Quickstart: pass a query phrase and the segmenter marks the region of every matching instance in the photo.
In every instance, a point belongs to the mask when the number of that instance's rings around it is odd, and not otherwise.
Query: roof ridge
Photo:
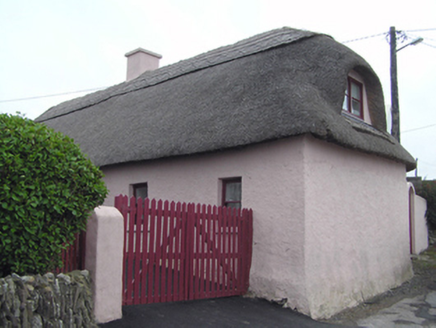
[[[308,31],[295,29],[287,27],[283,27],[250,37],[232,44],[214,49],[190,58],[163,67],[152,71],[145,72],[135,79],[115,85],[106,89],[95,92],[82,97],[73,99],[52,107],[35,120],[40,122],[66,115],[73,112],[85,109],[96,104],[103,102],[117,96],[143,89],[196,71],[254,54],[282,45],[289,44],[307,38],[315,36],[320,34]]]
[[[289,28],[283,28],[267,32],[242,40],[230,45],[220,47],[181,61],[163,67],[154,71],[145,72],[135,79],[137,83],[145,82],[145,85],[141,85],[128,91],[135,91],[150,86],[196,71],[224,63],[233,60],[257,53],[280,45],[294,42],[303,38],[314,36],[316,34],[312,32],[305,32],[307,35],[301,36],[297,38],[291,38],[286,42],[277,40],[280,35],[270,32],[279,31],[286,32],[290,30],[301,32],[305,31],[302,31]],[[154,74],[156,78],[167,73],[166,71],[178,66],[184,68],[183,64],[187,66],[185,71],[173,72],[174,76],[164,77],[155,83],[149,80],[141,79],[141,77],[146,77]],[[260,40],[267,42],[270,46],[259,47],[258,45]],[[247,48],[247,46],[253,46],[254,48],[249,48],[245,53],[234,54],[242,49]],[[230,50],[234,53],[224,58],[219,56],[223,54],[227,54]],[[213,60],[206,63],[199,61],[206,61],[210,58]],[[188,63],[192,63],[195,65],[186,65]],[[286,33],[280,33],[283,35]]]

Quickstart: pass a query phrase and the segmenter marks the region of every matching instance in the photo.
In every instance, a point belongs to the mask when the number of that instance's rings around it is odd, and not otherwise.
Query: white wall
[[[399,285],[413,276],[409,254],[408,213],[408,193],[405,166],[382,158],[352,151],[308,137],[304,149],[304,172],[306,197],[305,246],[306,257],[305,266],[307,291],[310,304],[310,313],[313,318],[327,317],[347,307],[351,307],[377,294]]]
[[[254,210],[253,258],[250,279],[250,290],[257,296],[272,300],[288,299],[288,303],[294,308],[307,309],[304,281],[304,199],[302,174],[303,168],[302,144],[303,137],[284,140],[261,144],[237,150],[153,161],[114,167],[104,168],[105,178],[110,194],[105,205],[112,205],[114,196],[121,194],[129,194],[129,184],[143,182],[148,182],[149,197],[189,202],[196,202],[220,205],[220,178],[242,177],[242,206]]]

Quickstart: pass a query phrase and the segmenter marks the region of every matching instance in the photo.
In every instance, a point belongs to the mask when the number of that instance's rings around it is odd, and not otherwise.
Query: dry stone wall
[[[88,271],[74,271],[70,273],[54,275],[53,273],[48,273],[44,275],[28,276],[20,276],[13,274],[4,278],[0,278],[0,327],[11,328],[43,328],[66,328],[97,327],[93,314],[93,306],[90,277]]]

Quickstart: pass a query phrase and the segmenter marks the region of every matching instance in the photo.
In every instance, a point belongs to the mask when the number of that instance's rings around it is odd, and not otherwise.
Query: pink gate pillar
[[[90,273],[92,281],[92,290],[94,298],[94,312],[97,323],[103,323],[122,318],[122,289],[123,247],[124,235],[123,218],[120,212],[114,207],[102,206],[95,209],[93,215],[88,221],[87,227],[85,267]]]

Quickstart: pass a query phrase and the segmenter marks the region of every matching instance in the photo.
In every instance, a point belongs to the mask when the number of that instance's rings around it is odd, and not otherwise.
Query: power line
[[[425,42],[421,42],[425,45],[433,48],[436,48],[436,46]]]
[[[424,39],[428,41],[428,40],[432,41],[436,41],[436,39],[428,37],[429,36],[425,36],[425,37]],[[409,33],[410,36],[414,38],[418,38],[421,36],[416,34],[411,34]]]
[[[409,132],[420,130],[436,126],[436,122],[435,124],[433,124],[421,127],[411,129],[400,132],[403,133],[403,134]]]
[[[427,165],[436,167],[436,164],[435,163],[431,163],[424,161],[423,162],[420,158],[419,161],[419,163],[423,163]]]
[[[385,33],[381,33],[377,34],[364,37],[353,39],[345,41],[340,42],[343,43],[343,44],[353,42],[367,39],[376,37],[384,35],[386,35],[387,32],[383,32]]]
[[[389,32],[384,32],[382,33],[376,34],[359,38],[349,40],[345,41],[342,41],[343,44],[358,41],[363,40],[380,36],[387,35],[388,33]],[[430,28],[428,29],[421,29],[411,30],[397,31],[400,32],[421,32],[432,31],[436,31],[436,28]]]
[[[55,94],[39,96],[35,96],[23,98],[10,99],[4,100],[0,100],[0,103],[12,102],[21,101],[38,99],[52,97],[64,95],[79,93],[94,91],[104,89],[108,87],[98,87],[100,88],[95,88],[82,90],[67,92]]]
[[[432,31],[436,31],[436,28],[427,28],[429,29],[424,29],[410,30],[406,30],[403,32],[421,32]]]
[[[436,48],[436,46],[433,44],[426,42],[422,42],[422,44],[423,44],[430,47],[435,48]],[[435,39],[427,37],[424,37],[426,38],[422,38],[426,41],[436,41]],[[408,35],[416,39],[420,37],[418,35],[410,34]]]
[[[436,41],[436,39],[432,38],[426,36],[425,39],[427,40]]]
[[[74,91],[55,94],[39,96],[36,96],[21,98],[12,99],[0,100],[0,103],[12,102],[39,99],[52,97],[65,95],[86,92],[95,91],[107,88],[108,87],[97,87],[99,88],[94,88],[90,89]],[[380,33],[368,36],[358,38],[345,41],[342,41],[343,44],[372,38],[380,36],[383,36],[388,34],[388,32],[382,32],[384,33]],[[430,28],[428,29],[423,29],[413,30],[401,31],[404,32],[417,32],[432,31],[436,31],[436,28]],[[423,42],[423,44],[424,44],[430,47],[436,48],[434,45]],[[412,130],[410,130],[402,132],[408,132]]]

